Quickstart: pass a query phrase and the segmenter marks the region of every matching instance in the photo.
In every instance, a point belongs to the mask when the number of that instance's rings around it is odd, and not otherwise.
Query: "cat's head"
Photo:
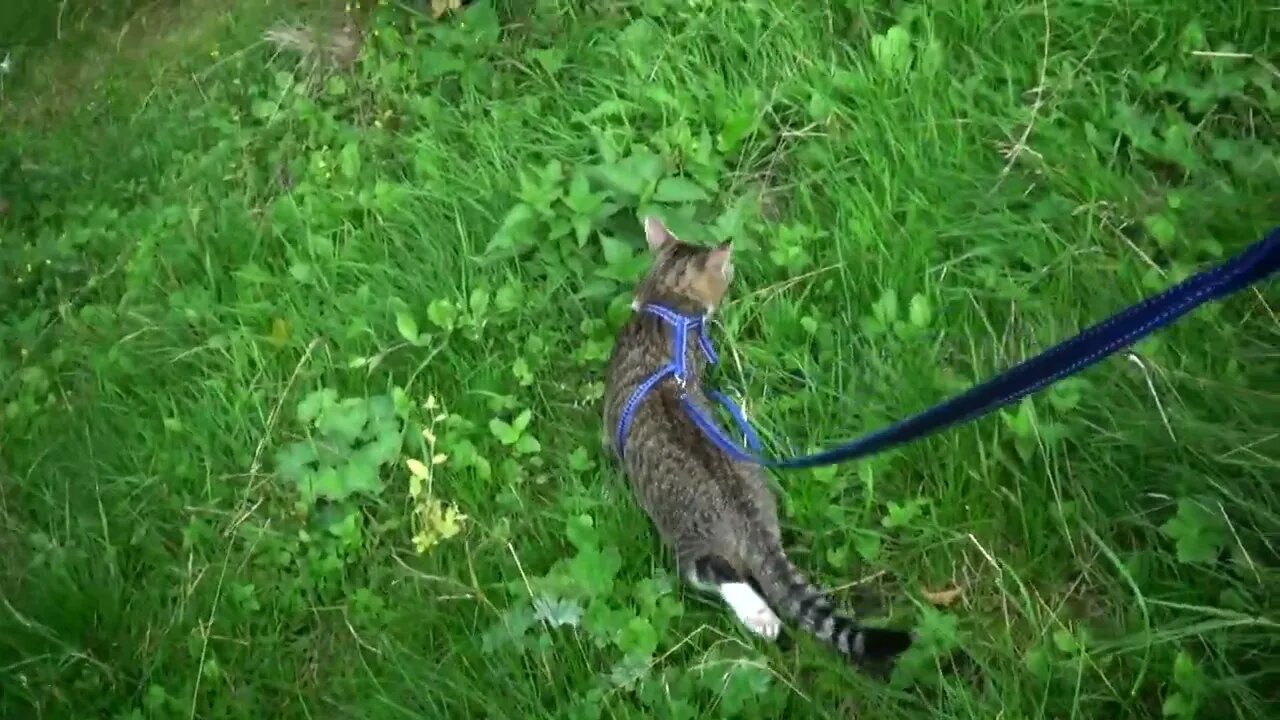
[[[705,248],[685,243],[672,234],[658,218],[650,216],[644,220],[645,234],[648,246],[656,257],[647,275],[640,283],[635,296],[636,306],[649,302],[667,304],[680,311],[710,313],[719,306],[733,277],[733,269],[730,244],[726,243],[712,248]]]

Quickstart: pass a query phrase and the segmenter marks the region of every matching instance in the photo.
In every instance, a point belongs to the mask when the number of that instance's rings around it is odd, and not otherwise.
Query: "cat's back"
[[[617,335],[607,368],[604,400],[606,428],[613,430],[620,418],[621,409],[638,386],[663,363],[665,354],[661,334],[646,326],[643,315],[635,315],[627,321]]]

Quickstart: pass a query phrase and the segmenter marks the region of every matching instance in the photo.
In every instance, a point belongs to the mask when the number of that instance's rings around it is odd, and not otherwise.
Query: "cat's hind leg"
[[[710,554],[697,557],[684,564],[686,579],[694,586],[704,590],[717,592],[739,620],[753,633],[770,640],[777,638],[782,626],[781,620],[758,592],[733,566],[728,560],[718,555]]]

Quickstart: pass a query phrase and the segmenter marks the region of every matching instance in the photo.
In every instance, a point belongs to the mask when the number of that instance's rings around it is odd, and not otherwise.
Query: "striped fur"
[[[789,619],[855,661],[888,659],[910,646],[910,633],[862,627],[852,619],[837,615],[823,591],[812,585],[783,552],[776,501],[759,466],[736,463],[703,436],[685,412],[682,398],[707,403],[700,389],[706,360],[695,346],[686,348],[685,385],[678,385],[669,378],[657,384],[632,412],[623,458],[611,440],[633,392],[671,358],[673,337],[669,327],[653,315],[638,313],[621,328],[607,370],[603,415],[607,451],[620,461],[638,501],[664,541],[675,551],[680,571],[695,587],[716,588],[729,608],[750,631],[769,639],[777,638],[781,618]],[[654,302],[684,314],[708,314],[720,305],[733,274],[730,245],[702,249],[679,241],[656,218],[645,221],[646,238],[655,262],[636,290],[636,303]]]
[[[771,551],[766,550],[753,574],[763,595],[776,612],[793,621],[842,654],[856,661],[869,660],[876,661],[892,658],[911,646],[911,634],[905,631],[864,627],[851,618],[838,615],[823,590],[814,585],[787,557],[780,547],[772,546]]]

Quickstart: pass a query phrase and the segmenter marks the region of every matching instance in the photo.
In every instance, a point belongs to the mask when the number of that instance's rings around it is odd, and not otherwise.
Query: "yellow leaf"
[[[429,468],[422,462],[415,458],[410,458],[406,460],[406,466],[412,475],[420,479],[426,479],[430,474]]]
[[[432,430],[428,428],[424,428],[422,431],[422,436],[429,444],[434,445],[436,441],[436,437],[432,431]]]
[[[448,505],[450,506],[437,511],[439,516],[435,525],[435,530],[442,539],[448,539],[457,535],[461,530],[462,524],[468,517],[461,513],[455,505]]]
[[[439,465],[443,464],[448,460],[448,456],[442,453],[438,453],[432,457],[431,462],[432,465]]]
[[[443,541],[452,538],[460,533],[467,516],[461,513],[455,505],[445,505],[438,499],[430,498],[418,504],[416,513],[418,528],[413,538],[415,549],[419,554],[423,553]]]
[[[921,592],[926,601],[933,605],[941,607],[949,607],[962,597],[963,592],[961,588],[957,586],[952,588],[936,591],[932,591],[922,588]]]
[[[450,11],[459,9],[461,6],[461,0],[431,0],[431,10],[433,18],[438,19],[446,13]]]
[[[272,344],[278,347],[285,345],[288,341],[291,333],[289,324],[285,319],[277,317],[273,320],[269,340]]]

